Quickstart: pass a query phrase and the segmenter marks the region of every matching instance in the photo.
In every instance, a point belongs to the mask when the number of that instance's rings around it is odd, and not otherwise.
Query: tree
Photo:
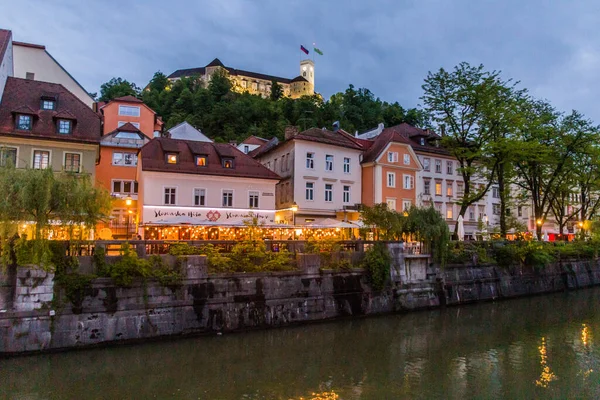
[[[510,82],[502,80],[498,71],[486,71],[482,65],[474,67],[464,62],[454,68],[452,72],[441,69],[435,73],[429,72],[422,87],[424,91],[423,100],[427,111],[443,136],[442,143],[458,161],[460,166],[458,170],[464,182],[464,192],[459,202],[460,208],[459,215],[464,217],[469,206],[483,198],[492,184],[498,168],[499,159],[486,159],[486,145],[495,139],[501,137],[508,127],[503,114],[507,107],[506,100],[511,98],[514,87]],[[458,228],[458,223],[455,228],[455,235]]]
[[[100,88],[100,96],[99,101],[109,101],[115,98],[130,95],[135,97],[139,97],[141,89],[135,85],[135,83],[130,82],[119,77],[120,78],[113,78],[109,81],[102,84]]]
[[[279,100],[283,95],[283,89],[281,85],[274,80],[271,83],[271,85],[270,100],[275,101]]]

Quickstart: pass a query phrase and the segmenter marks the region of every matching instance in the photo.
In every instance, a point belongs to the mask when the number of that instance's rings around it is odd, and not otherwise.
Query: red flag
[[[301,51],[302,51],[306,54],[308,55],[309,54],[309,50],[307,49],[302,45],[300,47]]]

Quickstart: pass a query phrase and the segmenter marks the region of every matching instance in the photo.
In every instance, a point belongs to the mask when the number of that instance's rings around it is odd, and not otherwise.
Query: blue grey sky
[[[503,71],[504,76],[520,80],[535,96],[548,99],[560,110],[578,109],[599,124],[600,44],[600,1],[501,0],[374,0],[370,1],[314,0],[215,0],[211,1],[145,0],[66,1],[0,0],[0,27],[11,29],[15,40],[42,44],[89,92],[97,92],[101,83],[119,75],[143,87],[157,70],[168,74],[177,69],[204,66],[217,56],[226,66],[292,78],[299,74],[300,43],[311,49],[314,41],[325,56],[316,55],[316,89],[327,98],[333,93],[345,90],[349,84],[368,88],[385,101],[399,101],[405,108],[420,104],[421,85],[428,71],[451,67],[464,61]]]

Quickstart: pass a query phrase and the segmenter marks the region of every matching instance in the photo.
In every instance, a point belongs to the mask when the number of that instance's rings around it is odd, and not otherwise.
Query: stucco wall
[[[3,57],[0,61],[0,100],[1,102],[6,81],[9,76],[14,76],[13,65],[13,48],[12,41],[9,41],[8,45]]]
[[[142,103],[112,101],[101,109],[104,117],[104,125],[103,130],[105,135],[112,132],[118,128],[120,122],[130,122],[137,123],[140,125],[138,129],[150,138],[154,138],[154,132],[162,130],[159,124],[155,124],[155,113],[149,108]],[[119,105],[121,105],[140,108],[140,117],[119,115]]]

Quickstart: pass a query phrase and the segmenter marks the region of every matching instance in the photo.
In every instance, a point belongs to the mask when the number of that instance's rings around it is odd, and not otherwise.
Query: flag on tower
[[[306,54],[308,55],[309,54],[309,50],[307,49],[302,45],[300,47],[301,51],[302,51]]]
[[[323,55],[323,52],[319,49],[315,47],[314,46],[314,51],[319,54],[322,55]]]

